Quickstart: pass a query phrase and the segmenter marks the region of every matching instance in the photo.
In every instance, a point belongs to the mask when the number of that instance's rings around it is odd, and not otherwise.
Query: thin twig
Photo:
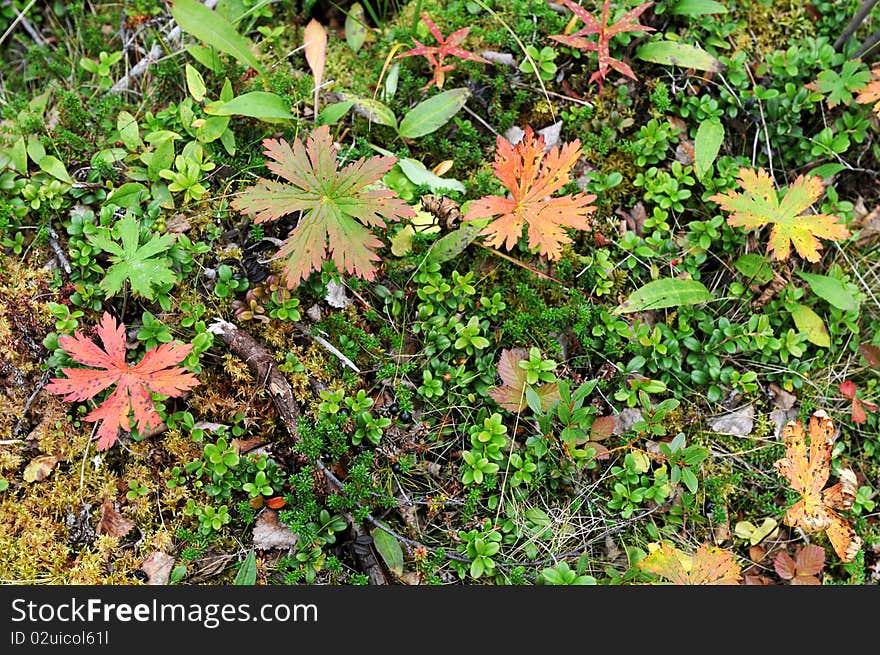
[[[64,251],[60,246],[58,242],[58,235],[54,228],[50,224],[48,227],[48,243],[54,252],[57,262],[68,275],[70,275],[72,271],[71,265]]]
[[[31,8],[35,4],[36,0],[31,0],[27,6],[20,12],[15,11],[18,14],[0,38],[0,44],[2,44],[5,40],[14,30],[19,23],[25,24],[26,20],[25,15]]]
[[[23,424],[32,404],[43,388],[48,383],[50,375],[50,373],[47,369],[43,374],[35,389],[26,401],[19,418],[13,430],[12,434],[18,437]]]
[[[839,49],[852,36],[868,15],[879,0],[864,0],[859,8],[851,20],[844,29],[833,45],[834,49]]]
[[[313,339],[322,346],[342,361],[342,363],[357,373],[361,373],[361,370],[346,356],[328,341],[319,335],[315,334],[305,325],[294,321],[294,326],[303,334]]]

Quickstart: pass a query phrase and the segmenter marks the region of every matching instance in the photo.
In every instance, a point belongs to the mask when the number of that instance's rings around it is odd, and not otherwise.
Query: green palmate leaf
[[[122,185],[118,188],[107,198],[107,202],[111,202],[125,209],[130,209],[138,206],[142,202],[150,196],[149,190],[142,184],[135,182],[130,182]]]
[[[234,581],[234,585],[239,586],[251,586],[256,583],[257,571],[256,554],[253,548],[241,564]]]
[[[613,311],[617,314],[704,303],[712,300],[713,296],[703,284],[695,280],[686,280],[675,278],[666,278],[647,283],[632,293],[623,305]]]
[[[248,39],[237,32],[235,28],[228,20],[218,13],[209,9],[196,0],[169,0],[171,14],[182,30],[220,51],[233,57],[240,62],[256,70],[261,76],[265,76],[265,70],[254,53],[256,49],[255,45]]]
[[[846,285],[837,279],[823,275],[807,273],[798,270],[797,275],[807,281],[814,293],[828,302],[832,305],[844,311],[858,311],[860,304],[859,299],[853,295]]]
[[[728,9],[722,4],[713,0],[679,0],[672,8],[669,13],[676,15],[684,15],[693,16],[728,13]]]
[[[749,253],[738,258],[734,263],[735,268],[750,281],[760,284],[765,284],[771,281],[774,277],[772,268],[766,257],[756,253]]]
[[[321,126],[312,133],[305,144],[297,138],[292,147],[284,140],[265,139],[264,144],[268,170],[287,180],[287,184],[264,179],[244,191],[232,204],[234,208],[253,217],[256,223],[274,220],[295,212],[301,212],[298,224],[290,233],[276,256],[287,259],[285,274],[289,288],[296,286],[313,271],[320,269],[327,253],[340,271],[371,280],[376,274],[373,262],[381,260],[374,250],[383,244],[367,229],[372,226],[385,227],[385,221],[415,216],[414,211],[393,192],[385,189],[367,189],[380,180],[396,161],[393,157],[363,158],[337,171],[336,151],[328,126]]]
[[[206,113],[217,116],[239,115],[266,120],[272,120],[293,119],[288,102],[275,93],[256,91],[237,96],[226,102],[220,101],[212,103],[205,107]]]
[[[392,535],[377,527],[371,531],[374,545],[385,563],[391,572],[398,576],[402,575],[404,566],[403,551],[397,539]]]
[[[662,40],[644,44],[635,53],[636,58],[654,63],[665,65],[676,65],[681,67],[713,72],[720,72],[723,68],[720,62],[707,52],[695,46],[675,41]]]
[[[398,131],[403,138],[416,138],[432,133],[448,122],[466,104],[471,92],[466,88],[459,88],[445,91],[427,100],[420,103],[404,116],[400,123]]]
[[[154,299],[155,292],[153,286],[176,282],[176,276],[170,267],[171,261],[166,257],[158,255],[170,249],[176,239],[173,234],[160,235],[152,235],[146,244],[140,245],[140,224],[130,213],[116,224],[121,245],[110,239],[108,230],[87,236],[88,241],[98,248],[110,254],[110,260],[114,262],[99,285],[109,297],[121,290],[126,280],[130,283],[132,291],[150,300]]]
[[[702,121],[697,131],[694,147],[695,163],[694,161],[696,176],[701,180],[708,173],[718,154],[724,137],[724,128],[720,121],[716,119]]]
[[[818,74],[817,79],[805,86],[826,96],[826,103],[829,108],[833,108],[839,104],[849,105],[852,101],[853,95],[867,85],[872,79],[871,73],[867,68],[863,68],[863,63],[858,58],[844,62],[840,74],[832,70],[824,70]]]
[[[789,306],[790,312],[798,330],[806,335],[808,340],[818,346],[827,348],[830,347],[830,337],[823,321],[812,309],[804,305],[798,303],[794,303]]]

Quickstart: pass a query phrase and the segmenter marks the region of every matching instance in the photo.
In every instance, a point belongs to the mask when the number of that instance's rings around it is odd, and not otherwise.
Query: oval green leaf
[[[188,90],[190,94],[197,102],[201,102],[204,100],[206,92],[206,86],[203,78],[199,71],[194,67],[187,63],[185,66],[185,74]]]
[[[403,551],[397,539],[380,528],[374,528],[371,532],[374,544],[379,553],[391,572],[399,576],[402,575],[404,563],[403,558]]]
[[[345,35],[346,41],[352,51],[357,52],[364,43],[367,34],[365,12],[360,3],[353,3],[346,16],[345,25]]]
[[[798,331],[806,335],[808,340],[815,345],[826,348],[830,347],[830,337],[823,321],[812,309],[804,305],[798,303],[794,303],[788,307]]]
[[[695,170],[697,177],[701,180],[710,169],[718,154],[724,137],[724,127],[718,119],[710,119],[702,122],[697,131],[694,147],[695,155]]]
[[[796,273],[809,284],[813,292],[833,306],[844,311],[858,311],[860,306],[860,301],[849,290],[842,282],[829,276],[807,273],[800,271]]]
[[[120,111],[117,117],[117,129],[120,135],[120,139],[128,150],[135,151],[143,145],[140,137],[139,130],[138,121],[133,115],[126,111]]]
[[[772,267],[765,256],[755,253],[749,253],[738,258],[734,263],[735,268],[751,283],[766,284],[774,278]]]
[[[196,0],[169,0],[171,14],[182,30],[222,52],[226,53],[242,63],[256,70],[261,76],[265,76],[265,71],[254,53],[256,48],[252,42],[238,33],[233,25],[220,14],[206,7]]]
[[[713,0],[679,0],[669,12],[673,15],[679,15],[696,16],[712,14],[719,14],[728,13],[728,9],[720,3]]]
[[[484,226],[478,223],[468,222],[457,229],[447,234],[438,240],[432,245],[431,249],[426,257],[427,263],[442,263],[450,260],[462,253],[477,236]]]
[[[448,122],[465,104],[471,93],[466,87],[445,91],[427,100],[420,103],[404,116],[400,123],[398,133],[405,138],[416,138],[432,133]]]
[[[373,122],[397,129],[397,120],[392,110],[386,105],[376,100],[365,98],[360,98],[343,94],[343,99],[354,102],[355,110],[361,115]]]
[[[698,47],[678,42],[662,40],[648,43],[640,47],[635,54],[636,58],[646,61],[663,65],[671,65],[711,72],[720,72],[723,68],[720,62],[707,52]]]
[[[106,201],[126,209],[130,209],[138,206],[150,196],[149,190],[142,184],[135,182],[130,182],[122,185],[113,192]]]
[[[441,177],[428,170],[422,163],[417,160],[409,158],[400,158],[397,163],[407,178],[415,184],[428,186],[432,191],[449,190],[465,193],[465,186],[459,181],[454,179]]]
[[[675,278],[666,278],[650,282],[633,292],[625,302],[613,312],[617,314],[705,303],[712,300],[713,296],[703,284],[695,280],[686,280]]]
[[[354,101],[342,101],[325,106],[318,115],[317,120],[318,125],[332,125],[339,121],[354,105]]]
[[[266,120],[287,119],[293,119],[288,102],[278,95],[270,92],[256,91],[237,96],[228,102],[218,102],[212,103],[205,108],[206,113],[219,116],[240,115]]]

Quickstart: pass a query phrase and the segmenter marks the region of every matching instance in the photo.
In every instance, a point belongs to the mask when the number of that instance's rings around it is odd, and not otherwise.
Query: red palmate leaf
[[[55,378],[45,387],[48,391],[65,396],[66,401],[84,401],[94,397],[116,383],[116,388],[103,402],[84,418],[90,422],[102,422],[97,434],[98,450],[105,450],[114,445],[119,427],[127,431],[131,429],[130,414],[134,416],[134,424],[140,432],[163,424],[154,407],[151,392],[172,397],[179,396],[199,383],[193,374],[177,366],[190,352],[192,345],[162,344],[148,351],[139,363],[129,366],[125,358],[125,326],[117,323],[109,313],[105,312],[97,330],[103,349],[77,331],[73,337],[66,335],[59,336],[59,344],[74,361],[94,368],[62,368],[66,378]]]
[[[469,33],[470,27],[463,28],[456,31],[444,38],[439,28],[426,14],[422,14],[421,18],[428,28],[438,45],[434,46],[428,46],[413,38],[417,46],[403,53],[399,54],[398,58],[417,56],[424,56],[433,68],[433,77],[425,88],[435,85],[442,90],[445,80],[445,74],[454,68],[454,64],[444,63],[447,56],[482,63],[490,63],[486,59],[463,49],[461,44]]]
[[[290,182],[286,184],[260,178],[257,184],[248,188],[231,203],[234,208],[253,217],[255,223],[270,221],[298,211],[302,213],[297,226],[292,230],[276,256],[288,259],[284,271],[288,288],[294,288],[313,271],[319,270],[328,252],[339,270],[370,280],[376,275],[373,262],[381,259],[373,250],[383,243],[366,228],[372,226],[385,227],[385,220],[414,217],[414,211],[392,191],[384,189],[366,189],[381,178],[396,162],[396,157],[380,157],[362,158],[337,171],[336,151],[328,126],[321,126],[312,133],[304,144],[298,137],[292,147],[284,140],[267,139],[263,142],[269,170]]]
[[[651,6],[653,2],[647,2],[627,12],[616,22],[609,26],[610,0],[605,0],[603,5],[601,23],[585,9],[571,0],[561,0],[586,25],[572,35],[550,35],[552,39],[569,46],[579,49],[597,52],[599,69],[590,76],[590,82],[601,81],[608,75],[609,67],[634,80],[637,79],[629,65],[610,56],[610,41],[617,34],[654,31],[654,28],[639,24],[638,20],[642,13]],[[596,43],[586,37],[593,35],[597,36]]]
[[[551,260],[560,259],[563,244],[571,241],[563,228],[589,229],[588,216],[597,209],[589,204],[596,199],[596,195],[580,193],[554,198],[549,198],[571,180],[570,172],[580,155],[580,141],[576,139],[572,142],[545,152],[543,135],[535,139],[531,126],[527,126],[522,140],[515,146],[502,136],[498,136],[494,167],[496,176],[511,193],[511,198],[491,195],[473,201],[463,221],[471,221],[481,218],[500,216],[484,228],[479,234],[490,237],[489,244],[495,247],[504,244],[508,250],[512,249],[522,234],[523,225],[528,224],[529,247],[536,247]]]

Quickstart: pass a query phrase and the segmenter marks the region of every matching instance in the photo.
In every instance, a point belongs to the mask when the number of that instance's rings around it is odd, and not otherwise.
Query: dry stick
[[[57,261],[64,271],[70,276],[72,269],[64,251],[60,246],[58,242],[58,235],[54,228],[49,224],[48,231],[48,242],[54,253]]]
[[[342,361],[342,363],[357,373],[361,373],[360,369],[345,355],[328,341],[319,335],[315,334],[305,325],[298,322],[294,322],[294,326],[303,334],[313,339],[322,346]]]
[[[48,369],[42,376],[35,389],[26,401],[19,418],[12,432],[13,436],[19,436],[23,424],[32,404],[45,385],[48,383],[50,375]]]
[[[880,30],[877,30],[868,37],[855,54],[853,58],[857,58],[861,57],[875,47],[880,41]]]
[[[1,45],[14,30],[16,26],[20,23],[24,25],[27,21],[26,20],[25,15],[31,8],[35,4],[36,0],[31,0],[21,13],[16,10],[17,16],[12,22],[0,38],[0,43]]]
[[[863,2],[851,20],[844,29],[833,45],[834,49],[839,49],[855,32],[878,2],[878,0],[865,0]]]
[[[367,573],[370,583],[374,585],[389,585],[389,581],[384,571],[370,548],[365,546],[370,543],[371,537],[367,531],[357,522],[349,512],[345,512],[345,516],[349,522],[354,543],[353,550],[363,570]]]
[[[130,83],[144,74],[150,66],[160,58],[163,52],[163,48],[161,43],[155,43],[146,56],[142,59],[127,73],[110,88],[110,93],[118,93],[124,91],[128,91]],[[175,44],[182,40],[182,31],[180,27],[176,25],[168,34],[167,40],[171,43]],[[209,9],[213,9],[217,4],[219,0],[206,0],[202,3]]]

